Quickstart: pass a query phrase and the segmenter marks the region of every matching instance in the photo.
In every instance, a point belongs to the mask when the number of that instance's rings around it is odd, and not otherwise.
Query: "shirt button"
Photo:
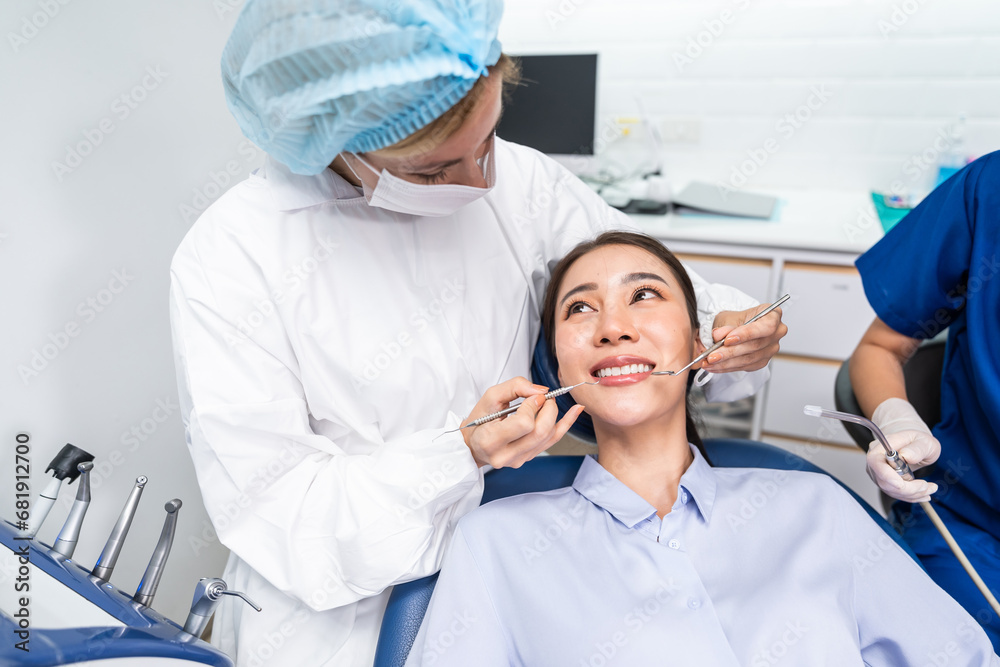
[[[678,549],[680,548],[680,544],[678,540],[674,539],[673,539],[668,542],[668,546],[673,549]]]
[[[693,598],[689,598],[687,603],[689,608],[694,610],[700,608],[701,604],[700,600]]]

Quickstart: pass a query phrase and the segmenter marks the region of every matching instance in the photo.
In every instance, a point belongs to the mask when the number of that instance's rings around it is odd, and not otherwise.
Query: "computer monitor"
[[[497,133],[501,138],[532,147],[549,155],[593,155],[596,123],[597,54],[575,54],[571,55],[528,55],[519,57],[522,70],[522,84],[511,91],[510,101],[506,103]]]

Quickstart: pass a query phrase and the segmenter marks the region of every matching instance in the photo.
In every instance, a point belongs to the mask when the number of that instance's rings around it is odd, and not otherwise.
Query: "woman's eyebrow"
[[[668,286],[668,282],[658,275],[656,274],[645,272],[637,272],[635,273],[626,274],[621,280],[621,284],[627,284],[632,282],[654,280],[658,281]]]
[[[560,306],[571,296],[577,293],[585,291],[592,291],[597,289],[597,284],[592,282],[578,285],[567,292],[560,301]]]

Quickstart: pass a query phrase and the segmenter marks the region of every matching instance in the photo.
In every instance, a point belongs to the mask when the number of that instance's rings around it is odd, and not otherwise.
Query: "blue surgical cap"
[[[503,0],[247,0],[222,54],[222,71],[228,107],[238,122],[245,136],[297,174],[318,174],[342,151],[367,152],[397,143],[442,115],[470,91],[477,79],[498,61],[502,49],[496,38]]]

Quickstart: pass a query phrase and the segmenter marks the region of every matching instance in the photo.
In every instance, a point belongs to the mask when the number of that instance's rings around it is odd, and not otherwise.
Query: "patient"
[[[660,665],[710,666],[805,665],[1000,665],[979,625],[905,554],[832,479],[813,473],[755,469],[713,468],[706,459],[686,405],[687,376],[650,376],[650,370],[680,369],[701,351],[692,286],[678,260],[653,238],[612,231],[577,247],[554,269],[542,318],[563,386],[602,378],[598,386],[582,386],[571,393],[593,419],[599,454],[585,458],[572,487],[503,499],[484,506],[460,520],[407,665],[580,667]]]

